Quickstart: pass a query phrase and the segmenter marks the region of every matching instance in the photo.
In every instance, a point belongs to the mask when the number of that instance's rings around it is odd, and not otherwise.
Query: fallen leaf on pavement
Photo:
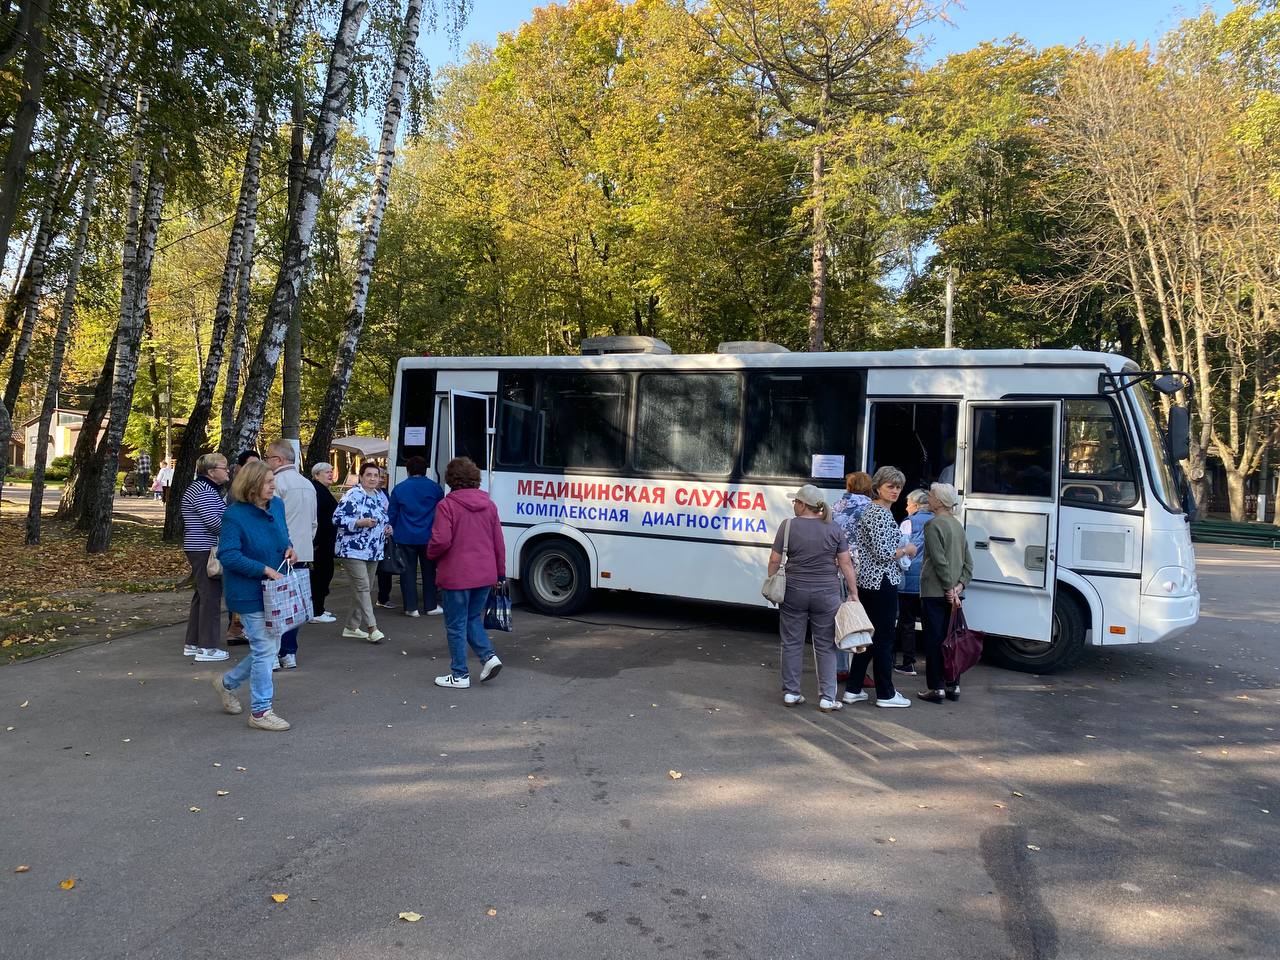
[[[1041,849],[1038,845],[1032,844],[1027,844],[1026,847],[1027,849],[1038,853]]]
[[[398,914],[398,919],[410,922],[417,922],[422,919],[422,915],[412,911],[403,911]]]
[[[669,770],[668,777],[673,780],[677,780],[683,778],[683,773],[679,771],[673,770]]]
[[[1020,798],[1024,796],[1021,792],[1016,791],[1012,791],[1012,796]]]
[[[875,917],[883,917],[883,913],[879,908],[871,910],[871,915]]]
[[[992,804],[993,806],[1000,809],[1006,809],[1006,805],[1002,803],[996,802]]]
[[[29,704],[29,700],[28,700],[26,701],[25,701],[20,704],[20,708],[26,708]]]
[[[13,872],[16,873],[26,873],[30,871],[30,866],[24,864],[16,867]]]
[[[193,813],[197,813],[201,812],[201,808],[197,806],[189,806],[189,812]]]
[[[230,791],[226,790],[216,790],[216,796],[220,797],[224,797],[229,795]]]
[[[286,893],[274,893],[269,896],[271,900],[278,904],[284,903],[289,899],[289,895]]]
[[[492,908],[491,908],[486,911],[486,915],[490,917],[497,916],[497,910]]]
[[[61,890],[72,890],[76,885],[76,877],[71,877],[58,883]]]
[[[237,766],[235,769],[239,772],[246,772],[248,768],[241,766]]]

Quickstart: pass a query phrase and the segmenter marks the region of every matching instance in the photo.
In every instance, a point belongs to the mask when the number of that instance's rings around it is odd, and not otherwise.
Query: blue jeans
[[[298,651],[298,635],[300,628],[293,628],[282,635],[280,646],[278,653],[279,657],[288,654],[292,654],[296,655]]]
[[[483,616],[491,588],[490,586],[462,590],[442,589],[438,592],[441,597],[451,657],[451,670],[454,677],[465,677],[469,675],[467,663],[467,650],[468,644],[482,663],[494,656],[495,652],[483,627]]]
[[[273,695],[272,666],[278,655],[278,647],[275,641],[266,637],[264,612],[260,611],[253,613],[239,613],[250,647],[250,653],[233,668],[223,675],[223,684],[229,690],[236,690],[248,680],[250,687],[252,712],[258,714],[271,708]]]
[[[397,541],[396,548],[399,553],[404,572],[399,576],[405,613],[420,609],[418,600],[417,583],[417,571],[420,564],[422,572],[423,593],[421,611],[425,612],[435,608],[438,600],[435,579],[436,564],[427,558],[425,545],[402,544]]]

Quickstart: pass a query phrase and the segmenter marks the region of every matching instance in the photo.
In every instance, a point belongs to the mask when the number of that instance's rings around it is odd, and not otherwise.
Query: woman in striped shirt
[[[182,497],[181,510],[184,526],[183,547],[192,569],[194,587],[186,630],[183,653],[198,662],[213,662],[228,659],[228,651],[219,648],[222,589],[221,579],[210,577],[207,570],[210,554],[216,547],[226,504],[221,489],[228,479],[228,463],[221,454],[211,453],[201,456],[197,462],[197,476]]]

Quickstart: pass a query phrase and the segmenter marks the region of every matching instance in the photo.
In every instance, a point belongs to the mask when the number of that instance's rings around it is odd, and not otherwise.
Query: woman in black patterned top
[[[909,543],[903,545],[899,526],[890,509],[901,493],[905,480],[904,474],[895,467],[885,466],[878,469],[872,479],[872,504],[863,513],[859,521],[856,537],[858,550],[857,584],[861,601],[874,626],[872,647],[852,657],[843,703],[850,704],[866,701],[869,695],[862,690],[867,665],[873,661],[877,707],[910,707],[911,701],[897,692],[893,684],[893,665],[898,605],[897,593],[904,574],[897,561],[902,557],[915,555],[916,547]]]

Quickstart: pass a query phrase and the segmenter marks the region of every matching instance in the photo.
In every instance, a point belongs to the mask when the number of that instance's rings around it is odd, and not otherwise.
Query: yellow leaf
[[[683,776],[682,772],[674,770],[669,770],[668,777],[673,780],[677,780],[682,778]]]
[[[201,808],[197,806],[189,806],[189,812],[193,813],[197,813],[201,812]]]
[[[1020,798],[1024,796],[1021,792],[1016,791],[1012,791],[1012,796]]]
[[[492,908],[491,908],[486,911],[486,916],[493,917],[497,915],[497,910]]]
[[[882,911],[878,908],[872,910],[871,915],[875,917],[882,917],[883,915]]]
[[[271,900],[278,904],[283,903],[289,899],[289,895],[285,893],[274,893],[269,896]]]
[[[421,914],[411,911],[399,912],[398,919],[410,922],[417,922],[423,919]]]
[[[71,877],[58,883],[61,890],[72,890],[76,885],[76,877]]]
[[[216,790],[216,796],[220,797],[224,797],[229,795],[230,791],[226,790]]]
[[[16,867],[13,872],[16,873],[26,873],[30,871],[30,866],[24,864]]]

